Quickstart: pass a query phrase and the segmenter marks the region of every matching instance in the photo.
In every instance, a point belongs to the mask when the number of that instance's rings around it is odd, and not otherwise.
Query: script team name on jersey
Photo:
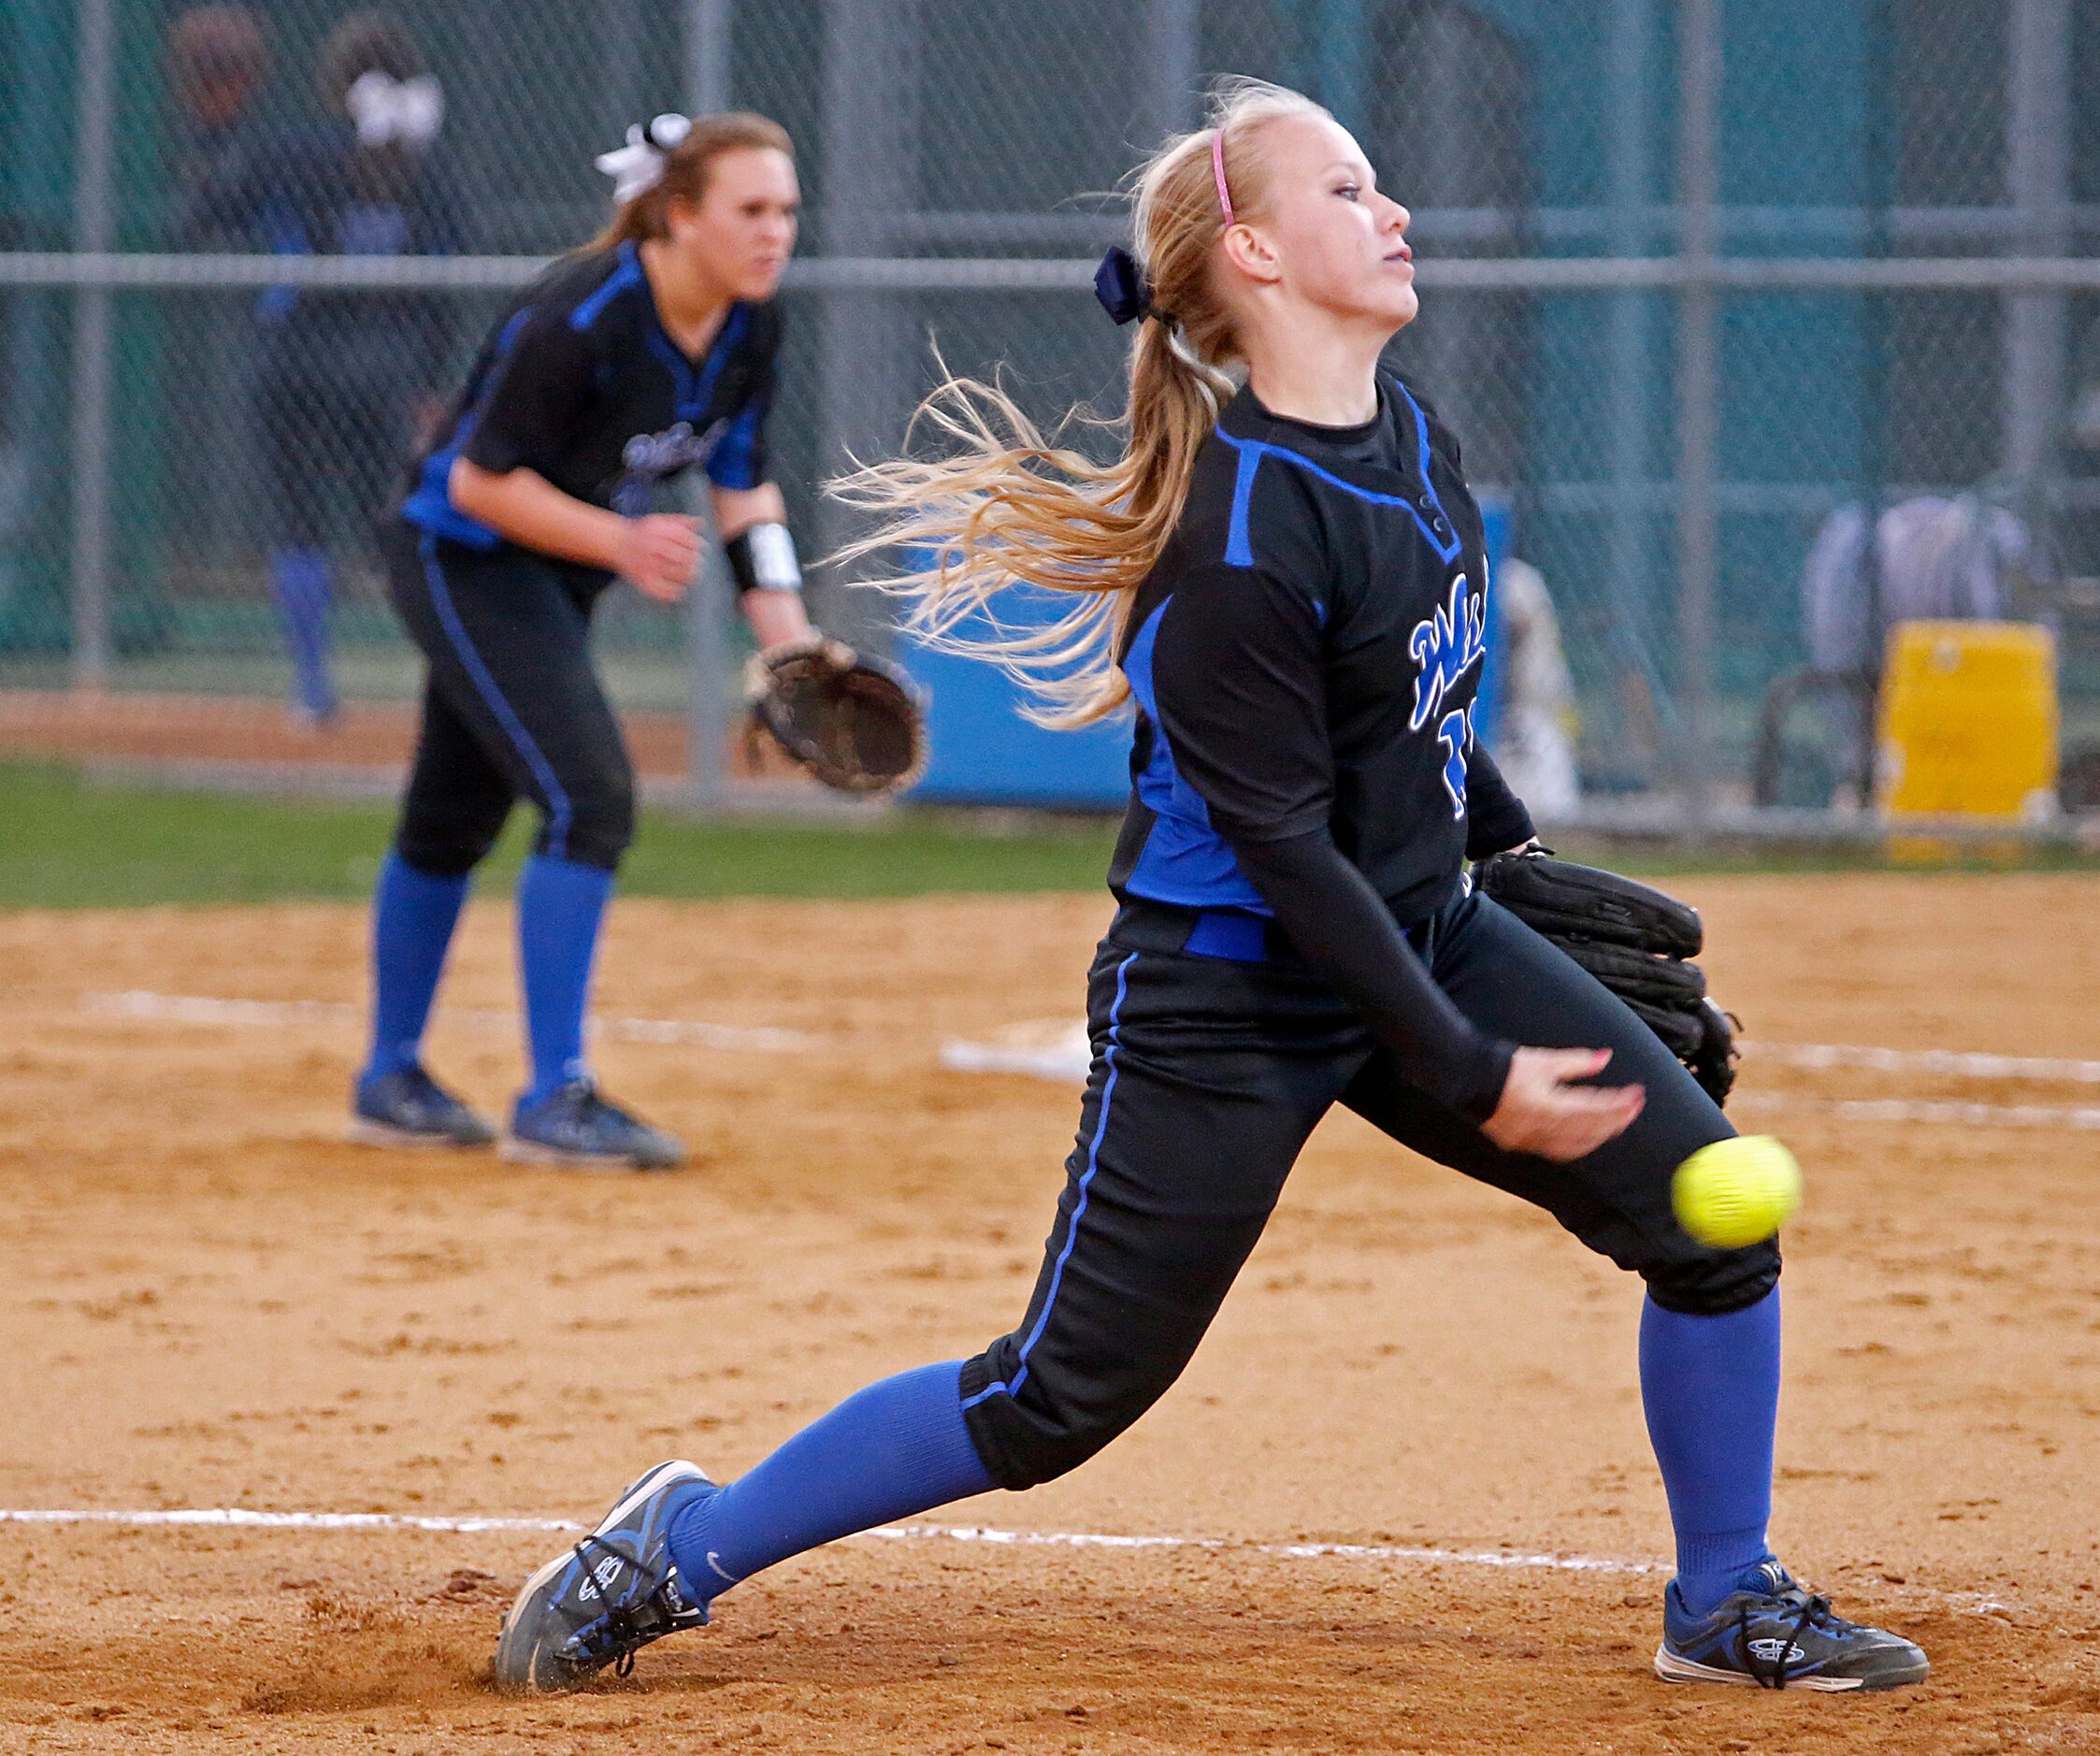
[[[621,454],[625,470],[611,496],[613,510],[630,517],[648,509],[650,491],[655,482],[693,466],[705,466],[730,423],[721,417],[698,432],[691,422],[682,420],[660,433],[636,435],[627,440]]]
[[[1418,667],[1409,724],[1411,730],[1421,730],[1469,669],[1484,658],[1486,648],[1486,592],[1472,594],[1467,575],[1461,571],[1453,580],[1448,600],[1417,624],[1410,636],[1408,649]],[[1444,714],[1435,733],[1445,751],[1444,782],[1456,817],[1466,811],[1466,758],[1473,738],[1473,703]]]

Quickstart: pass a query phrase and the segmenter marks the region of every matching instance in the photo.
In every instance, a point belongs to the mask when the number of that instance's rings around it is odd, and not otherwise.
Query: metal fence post
[[[827,0],[824,9],[821,227],[824,252],[830,256],[883,256],[897,248],[899,222],[915,211],[918,194],[915,153],[922,22],[915,0]],[[895,447],[912,402],[921,340],[910,295],[834,289],[820,294],[818,325],[824,406],[819,468],[827,473],[844,464],[848,453],[870,457]],[[849,641],[884,646],[889,636],[888,608],[873,595],[841,581],[822,601],[826,626]],[[820,533],[823,549],[833,553],[859,528],[850,514],[827,502]]]
[[[1880,522],[1888,497],[1892,435],[1891,392],[1893,324],[1889,297],[1870,292],[1862,295],[1860,395],[1862,409],[1859,501],[1865,525],[1860,574],[1867,634],[1855,672],[1843,681],[1848,694],[1851,771],[1847,779],[1860,806],[1870,806],[1875,797],[1884,601]],[[1863,142],[1863,192],[1865,223],[1861,253],[1869,260],[1888,261],[1893,249],[1891,220],[1900,166],[1892,71],[1896,55],[1894,0],[1867,0],[1866,124]]]
[[[693,802],[703,810],[720,803],[726,784],[725,752],[730,729],[729,654],[725,569],[716,544],[708,544],[687,602],[688,719],[685,781]],[[689,112],[699,116],[725,110],[730,103],[731,0],[686,0],[683,20],[684,103]],[[705,501],[704,490],[696,483],[692,491],[697,508]]]
[[[107,288],[81,286],[75,291],[71,397],[72,678],[76,690],[106,688],[109,679],[110,640],[109,395],[112,338],[112,295]],[[76,139],[75,249],[82,252],[107,252],[113,242],[114,28],[111,0],[79,0],[78,89]]]
[[[640,9],[623,0],[598,0],[596,42],[600,57],[597,72],[606,136],[614,141],[622,137],[625,128],[644,116],[648,107],[649,49]]]
[[[1189,128],[1196,107],[1200,19],[1198,0],[1146,0],[1141,44],[1141,108],[1145,130],[1138,144],[1147,151],[1167,136]]]
[[[2012,0],[2007,48],[2007,194],[2016,210],[2016,253],[2050,258],[2067,254],[2071,162],[2071,11],[2069,0]],[[2068,309],[2064,294],[2051,292],[2011,293],[2006,302],[2004,447],[2002,464],[2031,508],[2040,511],[2054,484],[2049,482],[2068,355]]]
[[[685,0],[683,16],[684,85],[686,106],[692,114],[714,114],[730,107],[732,0]]]
[[[1318,71],[1318,96],[1345,126],[1357,131],[1368,126],[1366,93],[1372,64],[1364,0],[1317,0],[1316,10],[1316,47],[1315,59]]]
[[[1714,780],[1713,707],[1718,536],[1716,509],[1719,370],[1716,329],[1717,310],[1718,96],[1721,67],[1720,0],[1683,0],[1679,14],[1679,132],[1677,149],[1680,258],[1686,270],[1679,309],[1677,489],[1679,699],[1684,718],[1681,748],[1684,828],[1694,829],[1711,814]]]
[[[1659,722],[1669,723],[1675,714],[1646,635],[1647,606],[1652,600],[1652,518],[1648,491],[1653,469],[1647,424],[1657,360],[1655,296],[1637,289],[1610,295],[1609,451],[1611,489],[1605,595],[1619,658],[1644,689]],[[1656,0],[1613,0],[1610,29],[1611,97],[1607,156],[1612,253],[1626,259],[1647,255],[1653,243],[1645,220],[1653,196],[1650,189],[1653,61]]]

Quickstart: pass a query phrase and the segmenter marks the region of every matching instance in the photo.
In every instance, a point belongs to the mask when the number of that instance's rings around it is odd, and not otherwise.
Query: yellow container
[[[2012,822],[2044,820],[2057,810],[2059,711],[2054,644],[2050,631],[2037,625],[1992,622],[1918,621],[1896,624],[1889,635],[1879,711],[1877,798],[1882,814],[1894,825],[1908,817],[1960,817]],[[1952,856],[1946,844],[1909,839],[1890,843],[1891,855],[1930,859]]]

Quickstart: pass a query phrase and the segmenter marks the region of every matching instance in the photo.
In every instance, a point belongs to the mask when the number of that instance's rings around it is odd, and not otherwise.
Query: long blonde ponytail
[[[1227,225],[1217,177],[1227,180],[1234,221],[1260,218],[1267,205],[1260,127],[1282,115],[1326,112],[1302,94],[1249,79],[1218,87],[1206,127],[1169,141],[1135,173],[1134,236],[1150,284],[1153,314],[1139,321],[1129,356],[1127,411],[1110,425],[1124,436],[1120,456],[1105,466],[1059,442],[1071,423],[1090,419],[1075,410],[1049,436],[1037,427],[998,381],[948,375],[916,410],[903,456],[864,467],[828,485],[837,498],[881,520],[871,534],[845,547],[841,559],[896,548],[922,565],[875,584],[906,601],[905,630],[925,644],[996,662],[1035,695],[1028,716],[1047,726],[1078,727],[1114,712],[1129,693],[1115,659],[1134,592],[1153,568],[1179,519],[1198,453],[1236,387],[1227,369],[1241,358],[1230,316],[1213,281],[1213,252]],[[994,597],[1014,585],[1070,596],[1072,603],[1052,617],[1017,627],[1000,623]],[[941,447],[933,455],[912,455],[913,441],[929,433]],[[961,631],[981,617],[991,632]]]

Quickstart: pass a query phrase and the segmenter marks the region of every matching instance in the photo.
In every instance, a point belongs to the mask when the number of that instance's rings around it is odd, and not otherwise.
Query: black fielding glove
[[[1724,1104],[1735,1080],[1735,1021],[1707,996],[1704,972],[1690,960],[1703,947],[1703,928],[1697,911],[1661,892],[1619,875],[1554,857],[1543,849],[1494,854],[1473,869],[1476,887],[1562,950],[1626,1003],[1685,1066],[1717,1104]]]
[[[859,654],[840,641],[821,637],[753,656],[747,668],[745,696],[750,734],[764,733],[828,787],[860,796],[885,793],[906,787],[923,771],[927,758],[927,740],[920,695],[902,671],[885,660]]]

